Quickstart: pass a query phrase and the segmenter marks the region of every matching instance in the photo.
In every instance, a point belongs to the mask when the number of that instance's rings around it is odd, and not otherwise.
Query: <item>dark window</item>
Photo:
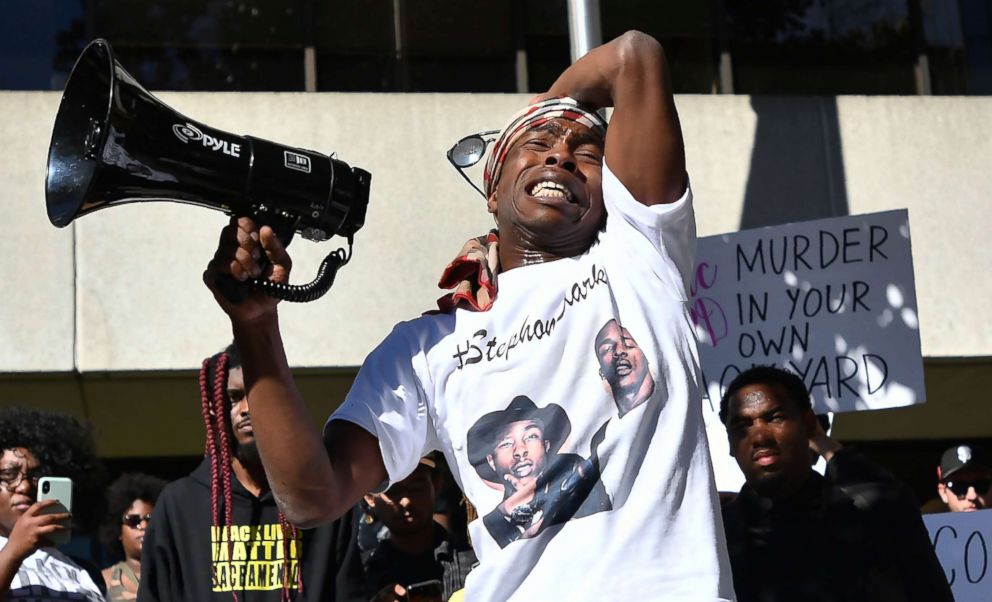
[[[171,90],[305,90],[308,69],[312,67],[318,90],[384,92],[544,92],[571,61],[566,0],[171,0],[165,3],[130,0],[4,0],[0,5],[0,89],[61,89],[78,53],[94,37],[107,37],[122,64],[149,88]],[[658,37],[666,49],[676,93],[712,93],[730,83],[737,94],[913,94],[929,85],[934,94],[992,94],[992,0],[705,0],[694,2],[659,2],[655,0],[600,0],[603,38],[609,40],[632,28]]]
[[[78,53],[82,48],[84,10],[82,0],[4,0],[0,5],[0,89],[61,89]]]
[[[526,50],[528,91],[544,90],[569,62],[567,29],[564,1],[511,0],[496,2],[481,0],[340,0],[321,5],[318,11],[316,40],[318,84],[320,90],[442,92],[517,92],[517,49]]]
[[[145,86],[154,89],[179,90],[274,90],[279,91],[302,90],[304,86],[303,60],[304,4],[301,0],[173,0],[169,2],[135,2],[131,0],[98,0],[92,14],[94,36],[110,40],[120,62]]]
[[[921,12],[923,32],[932,80],[932,93],[937,94],[964,94],[968,89],[968,78],[961,17],[958,0],[935,0],[921,3]]]
[[[613,39],[628,30],[636,29],[652,35],[663,45],[672,75],[672,83],[677,93],[710,93],[716,90],[717,66],[715,10],[713,3],[706,1],[682,2],[658,2],[654,0],[627,0],[623,2],[601,2],[601,15],[604,40]]]
[[[921,0],[923,26],[935,94],[992,94],[992,0]]]
[[[817,2],[813,0],[770,0],[759,2],[744,0],[725,0],[729,30],[735,92],[749,94],[916,94],[913,72],[914,59],[907,0],[834,0],[830,2]]]
[[[396,90],[397,74],[395,52],[395,34],[393,16],[393,0],[336,0],[332,2],[321,2],[315,12],[315,40],[317,81],[318,89],[328,91],[368,91],[375,92]]]

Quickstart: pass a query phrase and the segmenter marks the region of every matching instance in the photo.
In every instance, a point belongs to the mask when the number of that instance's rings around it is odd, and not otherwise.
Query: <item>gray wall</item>
[[[984,315],[985,300],[992,297],[992,246],[986,244],[992,148],[992,99],[928,97],[754,98],[727,96],[683,96],[679,100],[701,235],[817,217],[909,207],[924,356],[992,356],[992,327]],[[0,261],[6,294],[0,297],[0,372],[104,371],[190,368],[228,337],[228,327],[199,278],[226,218],[220,213],[166,203],[124,206],[88,216],[60,231],[49,225],[43,206],[46,150],[58,101],[58,94],[0,92],[0,189],[5,190],[8,226],[0,242]],[[374,173],[367,227],[358,234],[354,262],[343,269],[333,291],[320,302],[281,309],[290,361],[301,366],[356,366],[395,322],[430,308],[440,291],[434,287],[439,272],[468,236],[485,231],[491,223],[482,201],[448,165],[443,152],[463,134],[498,126],[526,97],[514,95],[266,94],[170,94],[160,98],[186,115],[219,128],[328,152]],[[321,258],[338,242],[315,244],[299,238],[293,245],[296,281],[309,280]]]
[[[33,403],[87,415],[114,433],[129,410],[158,412],[161,428],[182,430],[184,436],[151,448],[141,436],[105,439],[100,446],[111,455],[196,453],[200,443],[195,389],[186,383],[200,359],[220,348],[230,337],[229,325],[199,280],[226,218],[220,213],[168,203],[124,206],[87,216],[62,231],[49,225],[43,205],[46,154],[59,96],[54,93],[0,92],[0,183],[7,211],[0,255],[4,291],[0,303],[0,403]],[[961,397],[984,394],[979,376],[992,366],[992,326],[983,311],[992,293],[992,247],[986,243],[991,185],[988,157],[992,156],[992,98],[904,97],[791,98],[727,96],[679,96],[700,235],[826,216],[909,207],[923,352],[939,369],[939,394],[952,396],[957,383],[968,383]],[[396,322],[430,309],[441,292],[435,285],[438,275],[468,236],[484,232],[492,225],[482,200],[447,163],[443,152],[462,135],[496,127],[528,98],[518,95],[269,94],[168,93],[160,98],[193,119],[236,133],[246,133],[339,156],[374,173],[367,225],[358,235],[354,261],[343,269],[330,295],[315,303],[280,308],[290,362],[337,371],[312,377],[339,392],[311,403],[315,417],[333,407],[363,358]],[[927,406],[841,420],[857,438],[893,438],[923,436],[992,435],[983,404],[936,398],[931,393]],[[294,282],[310,280],[320,260],[338,241],[316,244],[298,238],[290,248],[296,261]],[[170,411],[164,396],[190,396]],[[165,381],[173,383],[156,394],[150,390]],[[481,166],[471,174],[481,180]]]

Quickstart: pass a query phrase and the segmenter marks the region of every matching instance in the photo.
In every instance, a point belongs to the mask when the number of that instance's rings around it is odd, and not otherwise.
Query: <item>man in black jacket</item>
[[[142,555],[143,573],[138,594],[138,601],[205,600],[274,601],[291,600],[352,602],[363,600],[361,563],[356,542],[357,530],[350,514],[327,526],[303,531],[290,525],[278,510],[256,449],[238,351],[232,346],[206,361],[201,376],[202,407],[207,433],[206,458],[193,473],[168,485],[159,497],[144,543]]]
[[[872,602],[887,601],[951,602],[953,598],[911,494],[888,473],[826,435],[816,420],[806,388],[797,376],[774,367],[759,367],[743,372],[731,383],[721,402],[721,419],[727,428],[731,451],[747,479],[738,497],[722,508],[738,601]],[[817,453],[828,462],[824,477],[809,468]]]

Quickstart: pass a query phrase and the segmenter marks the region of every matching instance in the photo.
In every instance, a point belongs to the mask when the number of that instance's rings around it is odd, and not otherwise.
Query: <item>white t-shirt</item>
[[[104,597],[87,572],[55,548],[48,547],[37,550],[23,561],[12,581],[8,599],[27,602],[40,602],[73,600],[82,601],[104,601]],[[0,535],[0,549],[6,546],[8,539]]]
[[[452,314],[424,316],[401,324],[368,356],[343,406],[329,418],[353,421],[378,438],[390,483],[405,478],[429,450],[442,450],[459,484],[481,516],[469,526],[480,564],[467,578],[466,600],[624,600],[708,601],[733,599],[732,582],[703,421],[698,360],[686,293],[694,261],[695,229],[690,190],[674,204],[648,207],[637,202],[604,163],[602,187],[609,220],[597,243],[582,256],[513,269],[498,275],[498,298],[488,313],[457,310]]]

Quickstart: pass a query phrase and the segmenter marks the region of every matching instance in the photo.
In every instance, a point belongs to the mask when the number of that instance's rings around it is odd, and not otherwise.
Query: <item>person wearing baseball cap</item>
[[[938,470],[938,494],[950,512],[968,512],[988,508],[992,499],[992,465],[979,449],[966,445],[958,445],[948,449],[943,453]]]

